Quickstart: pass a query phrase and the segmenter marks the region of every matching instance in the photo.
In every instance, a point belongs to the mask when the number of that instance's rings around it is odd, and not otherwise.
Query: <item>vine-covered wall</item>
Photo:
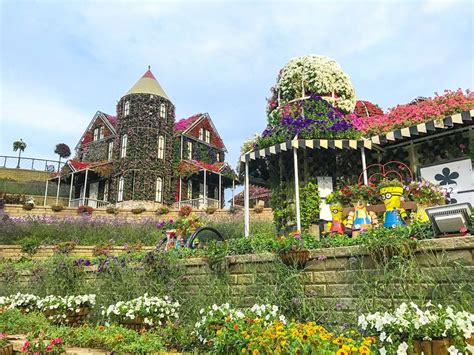
[[[172,194],[173,160],[173,129],[175,114],[175,107],[169,100],[155,95],[145,94],[133,94],[122,97],[117,106],[118,123],[113,155],[115,161],[113,176],[111,180],[111,201],[117,201],[118,184],[120,177],[124,176],[124,193],[123,200],[155,200],[156,182],[157,178],[161,176],[163,183],[163,203],[170,203],[175,199]],[[158,142],[159,136],[163,136],[165,140],[164,159],[158,159]],[[121,142],[123,134],[127,134],[127,149],[125,158],[120,158]],[[160,117],[160,106],[163,102],[166,106],[166,118]],[[130,110],[128,115],[124,116],[124,106],[126,101],[130,101]]]

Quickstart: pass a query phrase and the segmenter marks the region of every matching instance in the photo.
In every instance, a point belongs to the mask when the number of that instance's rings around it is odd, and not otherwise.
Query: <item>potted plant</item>
[[[106,209],[106,213],[108,214],[112,214],[117,215],[119,213],[119,209],[117,207],[113,206],[108,206]]]
[[[304,242],[299,231],[294,231],[289,234],[289,236],[282,236],[277,239],[277,250],[280,258],[285,265],[290,266],[295,266],[298,268],[304,268],[304,267],[309,259],[309,250],[305,250]]]
[[[51,208],[53,212],[59,212],[63,210],[65,208],[61,205],[52,205]]]
[[[211,215],[215,213],[217,209],[218,208],[212,207],[207,207],[206,212],[207,214]]]
[[[192,211],[192,207],[188,205],[185,205],[181,207],[179,212],[179,216],[184,217],[186,217],[190,215]]]
[[[89,206],[82,205],[77,208],[77,213],[81,215],[92,215],[93,211],[93,208]]]
[[[160,327],[172,322],[179,318],[178,311],[180,306],[179,302],[174,302],[167,296],[163,297],[149,296],[145,293],[143,296],[124,302],[119,302],[102,309],[102,315],[106,317],[109,323],[118,323],[127,328],[138,330]]]
[[[254,210],[254,213],[259,214],[263,212],[264,208],[264,207],[260,205],[256,205],[253,210]]]
[[[385,206],[386,211],[384,213],[383,218],[384,222],[383,226],[389,228],[394,227],[398,225],[406,225],[405,221],[407,218],[407,214],[405,209],[401,208],[401,199],[404,192],[403,184],[397,180],[383,180],[378,186],[381,198]]]
[[[407,186],[406,189],[408,199],[417,203],[417,210],[415,216],[414,215],[415,220],[419,220],[425,222],[427,222],[429,219],[425,211],[427,207],[439,205],[443,205],[446,200],[446,191],[441,187],[430,182],[425,180],[421,180],[420,182],[414,182]]]
[[[170,211],[170,209],[166,206],[162,206],[164,207],[160,207],[156,212],[157,215],[165,215],[169,213]]]
[[[140,214],[146,211],[146,208],[143,206],[139,206],[134,208],[132,208],[131,211],[133,214]]]
[[[23,205],[23,209],[28,211],[33,209],[35,206],[35,202],[34,198],[30,196],[25,201]]]
[[[7,334],[3,333],[0,333],[0,355],[12,355],[13,353],[13,344],[10,343],[7,337]]]

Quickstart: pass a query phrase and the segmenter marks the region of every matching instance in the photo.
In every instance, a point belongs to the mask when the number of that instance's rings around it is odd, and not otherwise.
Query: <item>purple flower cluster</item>
[[[81,258],[74,261],[74,266],[91,266],[92,264],[90,260]]]

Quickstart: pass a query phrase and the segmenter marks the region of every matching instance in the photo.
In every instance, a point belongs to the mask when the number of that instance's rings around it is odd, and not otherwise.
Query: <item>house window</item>
[[[165,140],[163,136],[159,136],[158,141],[158,158],[160,159],[164,159],[164,152],[165,144]]]
[[[193,187],[192,180],[188,180],[187,185],[187,199],[190,200],[193,198],[193,190],[192,192]]]
[[[128,139],[127,134],[125,134],[122,136],[121,147],[120,156],[121,158],[125,158],[126,157],[127,147]]]
[[[163,102],[160,106],[160,117],[162,118],[166,118],[166,106]]]
[[[204,129],[202,128],[200,128],[199,133],[199,139],[203,141],[204,141]]]
[[[108,201],[109,189],[109,185],[108,181],[106,181],[104,187],[104,192],[103,201]]]
[[[99,139],[103,139],[104,137],[104,126],[101,126],[99,130]]]
[[[130,102],[127,100],[124,105],[124,117],[129,115],[130,111]]]
[[[155,200],[157,202],[162,202],[163,184],[161,176],[156,179],[156,183]]]
[[[222,161],[221,160],[220,153],[217,153],[216,156],[217,163],[218,162]]]
[[[93,132],[93,141],[97,141],[99,138],[99,128],[95,128]]]
[[[113,152],[113,146],[114,142],[112,141],[111,140],[108,144],[108,161],[112,160]]]
[[[192,160],[193,154],[192,155],[193,151],[192,153],[193,149],[193,146],[192,142],[188,141],[187,144],[187,156],[188,160]]]
[[[208,130],[204,130],[205,132],[205,141],[206,143],[210,143],[210,131]]]
[[[118,190],[117,201],[119,202],[123,201],[124,189],[124,177],[120,177],[118,186]]]
[[[219,192],[218,187],[215,187],[214,190],[214,199],[219,200]]]

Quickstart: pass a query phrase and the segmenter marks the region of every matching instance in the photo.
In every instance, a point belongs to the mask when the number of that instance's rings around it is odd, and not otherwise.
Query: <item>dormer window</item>
[[[193,145],[192,142],[188,141],[187,144],[187,158],[188,160],[192,160],[193,152],[192,153],[193,149]]]
[[[127,99],[127,101],[125,101],[124,108],[124,117],[129,115],[130,111],[130,103]]]
[[[202,128],[200,128],[199,133],[199,139],[203,141],[204,139],[204,129]]]
[[[163,102],[160,106],[160,117],[162,118],[166,118],[166,106]]]
[[[210,132],[209,130],[205,130],[205,142],[209,144],[210,142]]]
[[[99,128],[95,128],[93,132],[93,141],[97,141],[99,138]]]

